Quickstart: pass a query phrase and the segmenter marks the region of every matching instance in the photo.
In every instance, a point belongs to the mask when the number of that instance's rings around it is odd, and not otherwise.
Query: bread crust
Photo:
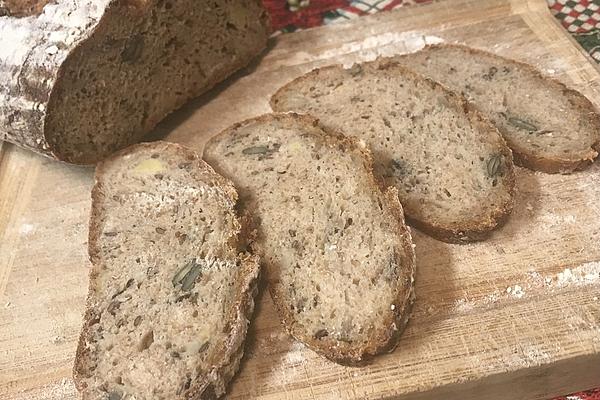
[[[431,236],[445,242],[458,244],[484,240],[492,234],[493,230],[501,226],[506,222],[514,207],[516,192],[515,176],[512,152],[497,129],[487,117],[461,95],[449,89],[437,82],[421,74],[415,72],[389,58],[380,58],[372,62],[363,63],[376,65],[380,69],[392,69],[400,73],[408,75],[425,82],[434,90],[438,90],[461,111],[462,109],[470,122],[480,127],[481,132],[486,133],[495,138],[498,144],[498,151],[505,156],[506,164],[506,169],[502,180],[507,189],[509,196],[509,201],[497,207],[487,219],[466,219],[458,226],[447,226],[435,220],[418,219],[407,212],[405,217],[409,223]],[[310,80],[323,71],[344,68],[340,64],[314,69],[314,70],[293,80],[277,90],[270,100],[271,108],[276,111],[285,111],[277,106],[278,100],[286,91],[291,91],[291,87],[301,82]]]
[[[233,312],[230,316],[232,330],[222,348],[215,349],[214,353],[223,355],[214,361],[209,370],[200,380],[192,381],[189,390],[177,398],[186,399],[215,399],[221,397],[225,392],[227,385],[237,371],[244,351],[244,343],[254,308],[254,298],[257,293],[260,269],[258,256],[245,253],[238,274],[240,290],[236,293],[233,303]],[[90,283],[83,323],[83,327],[79,337],[73,370],[73,377],[76,388],[83,393],[83,400],[90,398],[85,394],[86,385],[84,381],[88,366],[86,362],[89,351],[86,345],[94,319],[100,316],[94,313],[93,292],[92,285],[99,272],[95,265],[99,258],[98,238],[101,232],[99,221],[102,212],[100,198],[103,194],[102,180],[107,164],[129,154],[141,151],[162,151],[166,148],[171,148],[185,155],[188,159],[199,162],[201,167],[212,174],[214,186],[219,188],[235,203],[237,199],[237,193],[232,183],[218,174],[193,151],[175,143],[158,141],[149,143],[142,143],[131,146],[112,155],[97,166],[95,174],[95,183],[91,193],[92,203],[89,225],[88,251],[92,267],[90,271]],[[238,234],[246,228],[242,225]]]
[[[532,74],[535,79],[539,79],[543,85],[547,85],[560,92],[562,96],[567,97],[576,104],[576,108],[589,119],[597,134],[596,140],[592,146],[577,159],[553,157],[545,157],[531,152],[524,148],[517,142],[511,141],[505,137],[508,146],[512,149],[515,163],[521,166],[534,170],[552,174],[556,173],[567,174],[590,167],[600,151],[600,116],[596,108],[589,99],[577,91],[568,87],[557,79],[544,75],[540,70],[529,64],[509,58],[503,57],[493,53],[459,44],[449,44],[441,43],[427,45],[419,52],[425,52],[441,48],[455,48],[475,56],[489,57],[503,63],[507,63]],[[407,58],[412,55],[408,54],[395,57],[393,58]]]
[[[383,322],[379,334],[373,337],[366,345],[357,347],[345,342],[326,337],[319,339],[312,337],[306,338],[294,324],[294,319],[285,300],[285,296],[279,288],[273,266],[265,265],[268,272],[269,290],[283,326],[290,335],[307,345],[312,350],[335,362],[346,365],[361,365],[366,363],[376,355],[394,350],[398,344],[401,335],[409,319],[415,297],[414,290],[414,282],[416,270],[415,254],[410,229],[405,225],[403,211],[395,188],[385,188],[374,176],[372,172],[372,159],[371,152],[357,140],[326,128],[321,125],[318,119],[308,115],[293,113],[283,113],[267,114],[236,123],[213,138],[205,148],[205,153],[213,140],[217,141],[219,137],[224,136],[237,129],[246,125],[258,123],[268,123],[273,120],[294,122],[313,127],[318,126],[323,132],[321,137],[325,143],[331,146],[341,145],[349,152],[356,151],[364,161],[371,185],[374,191],[381,191],[387,201],[387,205],[391,213],[396,219],[400,227],[397,238],[399,246],[409,258],[405,259],[396,253],[396,260],[402,271],[401,275],[407,277],[404,281],[398,283],[394,303],[394,308]],[[262,248],[255,242],[250,245],[257,254],[261,254]]]

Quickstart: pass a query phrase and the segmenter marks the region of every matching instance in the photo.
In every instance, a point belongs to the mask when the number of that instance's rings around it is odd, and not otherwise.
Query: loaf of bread
[[[381,190],[373,175],[369,152],[355,141],[341,135],[324,131],[313,118],[291,114],[263,116],[237,124],[209,141],[204,151],[204,157],[218,172],[232,179],[240,194],[240,206],[253,216],[257,237],[252,245],[266,267],[270,291],[283,324],[290,334],[314,350],[336,362],[353,364],[363,362],[372,356],[394,348],[408,319],[413,298],[413,282],[415,263],[410,232],[405,225],[401,206],[395,189]]]
[[[544,76],[532,66],[482,51],[458,45],[432,45],[418,52],[393,59],[418,72],[423,74],[464,95],[496,125],[513,151],[516,163],[529,168],[550,173],[568,173],[590,165],[600,150],[600,118],[591,102],[578,92],[567,88],[564,84]]]
[[[271,107],[277,111],[295,111],[314,115],[326,126],[362,140],[373,150],[376,175],[388,185],[397,188],[409,222],[439,239],[452,242],[463,242],[483,239],[506,219],[513,207],[514,195],[514,170],[511,152],[494,126],[460,95],[445,89],[440,85],[393,62],[379,61],[355,65],[350,69],[334,66],[318,69],[296,79],[279,90],[271,99]]]
[[[92,264],[88,302],[74,368],[75,381],[85,400],[174,400],[214,398],[223,395],[227,383],[234,375],[241,359],[259,271],[258,259],[245,253],[246,242],[240,233],[242,228],[234,210],[238,195],[231,183],[217,174],[193,152],[178,145],[158,142],[130,147],[97,166],[89,233],[89,251]]]
[[[162,119],[189,99],[197,96],[245,65],[265,47],[269,31],[268,18],[260,0],[218,0],[212,1],[174,0],[44,0],[30,1],[6,0],[0,8],[0,138],[64,161],[82,164],[92,164],[118,149],[138,141]]]

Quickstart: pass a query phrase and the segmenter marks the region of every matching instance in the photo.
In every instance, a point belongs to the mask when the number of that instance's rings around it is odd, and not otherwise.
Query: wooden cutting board
[[[287,399],[507,399],[542,399],[600,385],[600,162],[589,169],[569,176],[547,175],[519,169],[517,175],[519,193],[516,208],[508,224],[483,243],[468,245],[448,245],[414,232],[418,261],[415,313],[395,352],[378,358],[370,365],[360,368],[336,366],[289,339],[280,326],[268,295],[261,296],[240,373],[230,388],[230,398]],[[84,304],[89,266],[86,255],[87,229],[92,169],[59,164],[4,143],[0,148],[0,399],[77,399],[70,375]],[[337,62],[345,63],[416,50],[426,42],[461,42],[529,62],[579,90],[600,107],[600,75],[598,69],[550,15],[543,0],[459,0],[412,7],[340,24],[273,38],[269,51],[253,66],[171,116],[154,133],[201,150],[206,139],[235,121],[269,111],[267,99],[279,86],[314,67]]]

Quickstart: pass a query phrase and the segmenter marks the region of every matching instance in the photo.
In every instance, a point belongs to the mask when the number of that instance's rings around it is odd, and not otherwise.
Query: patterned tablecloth
[[[328,24],[338,23],[366,15],[421,3],[428,3],[433,0],[262,0],[269,11],[274,29],[284,33],[293,32],[299,29]],[[600,63],[600,0],[547,0],[549,8],[554,15],[579,43],[596,61]],[[600,400],[600,388],[578,393],[555,399],[556,400]]]

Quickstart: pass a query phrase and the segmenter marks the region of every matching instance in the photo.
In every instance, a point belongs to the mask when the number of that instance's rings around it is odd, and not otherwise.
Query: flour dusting
[[[35,228],[35,227],[33,224],[25,223],[21,225],[19,229],[19,232],[21,236],[27,236],[34,232]]]
[[[467,297],[456,300],[453,304],[453,310],[457,313],[467,313],[479,308],[486,308],[491,306],[499,301],[508,300],[519,300],[527,296],[528,291],[535,291],[535,289],[543,289],[551,293],[564,288],[573,287],[581,287],[589,285],[596,285],[600,284],[600,262],[589,262],[573,268],[566,268],[556,274],[543,275],[536,271],[529,271],[524,279],[509,286],[502,290],[496,290],[487,295],[477,298],[469,298]],[[593,301],[598,301],[598,296],[594,296]],[[432,314],[432,310],[427,309],[428,314]]]
[[[298,342],[294,342],[288,351],[285,357],[285,364],[300,364],[306,361],[306,359],[303,354],[303,351],[305,347],[302,343]]]
[[[512,296],[512,297],[520,299],[521,298],[525,295],[525,293],[520,285],[514,285],[514,287],[510,287],[510,286],[506,289],[506,293]]]
[[[352,53],[358,53],[358,62],[372,61],[381,56],[387,57],[407,53],[418,51],[428,44],[435,44],[445,42],[442,38],[431,35],[426,35],[421,32],[415,31],[410,31],[406,32],[388,32],[381,34],[370,36],[364,39],[343,44],[338,48],[325,51],[317,56],[318,59],[324,59],[342,56]],[[351,66],[353,62],[343,64],[347,68]]]
[[[76,389],[73,380],[69,378],[64,378],[59,381],[51,384],[46,385],[39,389],[32,392],[25,392],[18,394],[15,400],[74,400],[78,398]]]
[[[573,285],[580,285],[591,284],[600,281],[600,262],[590,262],[574,269],[566,268],[561,272],[557,274],[556,278],[551,281],[558,287],[563,287]]]
[[[468,300],[463,298],[464,299],[458,299],[454,304],[454,309],[458,312],[462,313],[466,313],[470,311],[474,308],[474,303]]]

